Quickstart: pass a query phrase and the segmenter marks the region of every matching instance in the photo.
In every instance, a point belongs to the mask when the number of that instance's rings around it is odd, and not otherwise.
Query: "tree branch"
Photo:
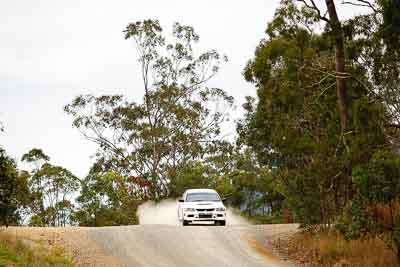
[[[357,2],[345,1],[343,0],[342,3],[343,4],[354,5],[352,6],[366,7],[371,8],[374,12],[378,12],[378,11],[373,4],[372,5],[369,1],[365,0],[354,0]]]
[[[324,21],[328,23],[329,24],[331,23],[329,19],[326,16],[328,12],[325,12],[325,13],[323,16],[320,9],[316,5],[314,0],[310,0],[311,2],[311,4],[307,3],[307,1],[305,0],[296,0],[303,3],[306,7],[315,11],[316,11],[317,14],[319,19]]]

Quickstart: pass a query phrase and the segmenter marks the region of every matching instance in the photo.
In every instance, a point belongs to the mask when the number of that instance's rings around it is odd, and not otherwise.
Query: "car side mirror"
[[[178,202],[184,202],[184,200],[182,199],[178,199]]]
[[[222,202],[226,202],[228,199],[229,198],[222,198]]]

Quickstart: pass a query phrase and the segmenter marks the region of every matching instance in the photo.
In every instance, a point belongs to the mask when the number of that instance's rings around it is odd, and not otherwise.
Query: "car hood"
[[[183,205],[184,208],[188,208],[205,209],[216,208],[225,207],[222,202],[184,202]]]

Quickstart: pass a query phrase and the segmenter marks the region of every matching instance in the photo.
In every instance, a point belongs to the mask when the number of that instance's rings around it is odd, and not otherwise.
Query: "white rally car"
[[[195,222],[212,221],[216,224],[223,225],[223,227],[226,223],[226,209],[219,195],[215,190],[209,189],[190,189],[185,191],[183,195],[182,199],[179,199],[178,206],[178,218],[182,223],[185,226],[191,222]]]

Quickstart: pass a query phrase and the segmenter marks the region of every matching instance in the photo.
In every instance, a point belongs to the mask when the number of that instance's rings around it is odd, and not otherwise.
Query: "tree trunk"
[[[270,204],[270,214],[272,215],[274,211],[273,201],[271,201]]]
[[[398,246],[397,248],[397,252],[396,255],[397,253],[397,258],[400,263],[400,249]]]
[[[330,18],[330,23],[335,41],[336,63],[336,71],[337,93],[337,99],[339,111],[342,135],[347,131],[348,125],[347,104],[346,97],[345,74],[345,57],[344,38],[342,26],[338,17],[335,5],[333,0],[325,0],[327,8],[328,13]]]

